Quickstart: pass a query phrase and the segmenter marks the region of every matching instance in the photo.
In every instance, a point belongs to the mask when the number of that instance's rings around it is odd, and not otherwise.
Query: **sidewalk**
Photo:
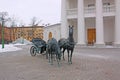
[[[26,45],[28,46],[16,46],[23,49],[19,51],[10,52],[8,53],[4,53],[0,55],[0,80],[120,80],[120,68],[120,49],[118,48],[83,48],[75,49],[74,53],[73,54],[73,64],[69,65],[68,66],[67,59],[67,53],[65,53],[65,61],[62,60],[61,62],[61,66],[59,68],[56,61],[54,61],[54,65],[50,65],[48,62],[48,61],[45,56],[41,55],[38,55],[34,57],[31,56],[29,52],[30,45]]]

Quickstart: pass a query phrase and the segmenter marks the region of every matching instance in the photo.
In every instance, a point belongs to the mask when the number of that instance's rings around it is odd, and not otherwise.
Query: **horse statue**
[[[46,53],[46,57],[48,57],[49,61],[51,64],[52,65],[53,65],[53,61],[54,57],[55,56],[58,63],[58,65],[60,65],[61,55],[61,53],[60,48],[56,39],[54,38],[52,38],[48,40],[47,45]]]
[[[62,52],[63,54],[63,60],[65,60],[64,55],[65,50],[67,50],[68,56],[68,63],[71,64],[72,64],[72,56],[74,49],[75,44],[73,36],[73,25],[72,28],[70,25],[69,27],[69,37],[67,39],[63,38],[58,41],[59,47],[60,45],[60,50],[64,49],[63,50]],[[71,50],[71,55],[70,53]]]

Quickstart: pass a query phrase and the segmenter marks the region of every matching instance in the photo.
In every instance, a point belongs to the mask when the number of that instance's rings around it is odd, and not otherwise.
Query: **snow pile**
[[[21,48],[15,47],[15,46],[11,44],[7,45],[5,44],[3,49],[2,50],[2,45],[0,43],[0,53],[4,52],[8,52],[12,51],[23,50]]]
[[[17,44],[12,44],[15,45],[25,45],[27,44],[16,43]]]
[[[33,43],[25,39],[23,39],[22,37],[13,42],[13,44],[24,44],[22,45],[27,44],[31,44]]]

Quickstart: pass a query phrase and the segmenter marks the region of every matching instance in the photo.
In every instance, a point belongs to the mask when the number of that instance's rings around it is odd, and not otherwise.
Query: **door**
[[[88,28],[87,33],[88,44],[94,44],[95,41],[96,43],[96,30],[94,29],[89,29]]]
[[[49,39],[53,38],[52,37],[52,32],[49,32]]]

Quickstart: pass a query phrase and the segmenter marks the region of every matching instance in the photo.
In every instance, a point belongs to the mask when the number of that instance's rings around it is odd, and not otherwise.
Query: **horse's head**
[[[74,42],[73,33],[73,26],[69,26],[69,35],[68,39],[70,42]]]
[[[73,26],[69,26],[69,37],[72,36],[73,36]]]

